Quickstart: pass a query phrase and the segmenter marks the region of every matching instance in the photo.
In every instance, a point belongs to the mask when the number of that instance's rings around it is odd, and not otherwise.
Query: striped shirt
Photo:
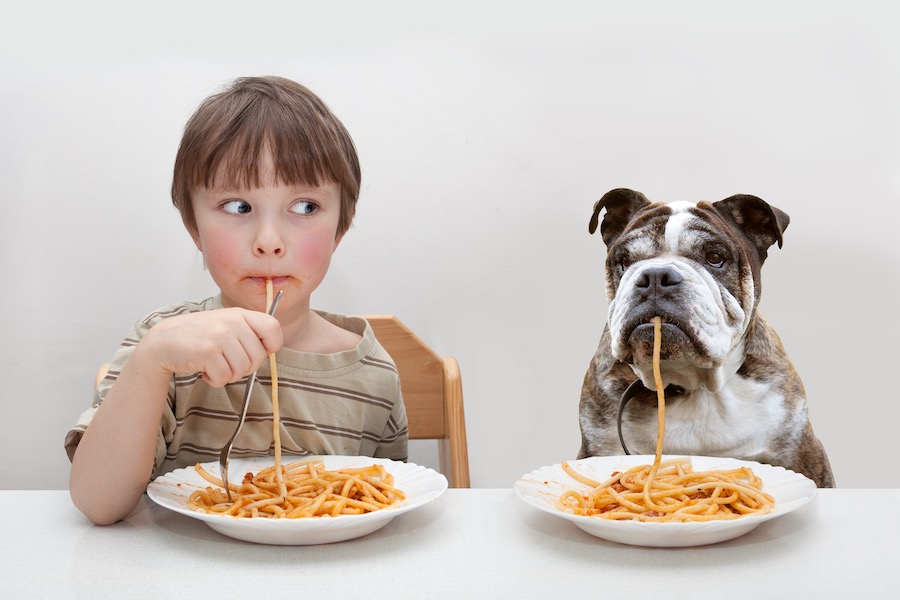
[[[364,319],[319,312],[321,316],[340,327],[360,334],[363,339],[355,349],[331,354],[298,352],[285,348],[276,353],[281,444],[284,455],[357,455],[406,460],[408,431],[405,407],[401,396],[399,375],[391,358],[378,342],[370,326]],[[221,449],[233,433],[239,418],[247,378],[219,388],[208,387],[199,373],[176,373],[171,380],[157,443],[153,477],[200,462],[217,461]],[[154,324],[177,315],[222,308],[219,296],[199,302],[183,302],[152,313],[136,324],[120,346],[109,366],[109,371],[96,390],[93,405],[82,414],[64,441],[70,461],[84,432],[139,341]],[[272,420],[271,381],[268,361],[264,361],[258,372],[243,428],[234,443],[231,457],[265,456],[274,452]]]

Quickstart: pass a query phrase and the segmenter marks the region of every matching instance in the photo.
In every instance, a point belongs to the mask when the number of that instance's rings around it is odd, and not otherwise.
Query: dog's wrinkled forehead
[[[618,240],[618,244],[632,255],[645,257],[682,253],[687,249],[714,237],[716,233],[702,214],[696,210],[697,203],[684,201],[678,201],[666,204],[654,204],[643,211],[628,224]]]
[[[776,242],[780,248],[782,241],[782,234],[790,222],[787,214],[755,196],[740,194],[712,203],[702,201],[695,203],[680,201],[667,204],[652,203],[640,192],[624,188],[609,191],[595,203],[588,229],[591,235],[599,228],[604,243],[610,247],[628,233],[640,229],[643,235],[662,239],[660,243],[672,243],[677,231],[703,231],[697,224],[706,221],[709,225],[707,232],[717,231],[725,233],[742,245],[749,244],[757,255],[760,264],[765,260],[768,248]],[[600,216],[605,209],[605,214],[601,223]]]

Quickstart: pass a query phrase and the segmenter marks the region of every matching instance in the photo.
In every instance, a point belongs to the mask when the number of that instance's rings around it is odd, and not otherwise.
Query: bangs
[[[347,159],[345,144],[325,123],[298,123],[295,115],[286,114],[282,107],[257,103],[250,103],[229,125],[213,136],[209,151],[204,158],[195,162],[198,168],[194,175],[193,187],[213,189],[247,189],[259,187],[273,181],[278,184],[315,186],[333,181],[356,198],[358,194],[358,175]]]

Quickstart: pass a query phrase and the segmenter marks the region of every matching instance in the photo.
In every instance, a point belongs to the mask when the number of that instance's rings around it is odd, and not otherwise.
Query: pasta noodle
[[[271,378],[273,425],[274,455],[274,459],[276,479],[279,485],[279,491],[282,496],[286,496],[287,492],[283,478],[283,474],[281,465],[280,418],[278,400],[278,388],[277,367],[275,353],[269,353],[269,362]],[[273,284],[271,279],[266,279],[266,312],[270,312],[273,301]]]
[[[283,466],[281,460],[280,421],[278,403],[278,381],[275,353],[268,356],[272,383],[273,438],[274,442],[274,466],[262,469],[256,475],[247,472],[240,486],[228,483],[233,501],[229,501],[224,482],[210,474],[199,464],[195,464],[196,471],[207,481],[217,486],[194,491],[187,502],[190,509],[201,512],[252,518],[299,518],[367,513],[389,507],[405,499],[405,494],[393,486],[394,478],[383,466],[375,464],[367,467],[330,471],[325,469],[323,463],[316,459],[303,460]],[[271,309],[273,298],[272,279],[266,279],[267,313]]]
[[[242,517],[296,518],[358,514],[376,511],[393,505],[405,499],[405,494],[393,486],[394,478],[383,466],[375,464],[367,467],[330,471],[324,469],[324,464],[315,458],[288,464],[283,467],[283,484],[288,492],[281,495],[274,466],[262,469],[255,475],[247,472],[240,486],[229,483],[234,502],[229,502],[225,490],[211,487],[194,491],[189,498],[188,506],[195,511]],[[207,472],[198,464],[195,469],[207,481],[221,487],[223,482]]]
[[[658,402],[658,428],[656,448],[653,464],[634,467],[624,472],[615,472],[605,482],[597,482],[577,472],[565,461],[561,467],[576,480],[593,488],[586,495],[576,490],[566,490],[559,498],[558,505],[561,510],[575,514],[613,520],[660,521],[682,522],[733,519],[748,514],[764,514],[774,509],[774,498],[762,491],[762,480],[746,467],[729,470],[694,472],[687,457],[661,461],[665,431],[665,399],[660,369],[661,317],[654,317],[653,372]]]

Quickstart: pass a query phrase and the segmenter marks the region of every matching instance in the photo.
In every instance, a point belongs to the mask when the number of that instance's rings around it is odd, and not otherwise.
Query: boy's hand
[[[179,372],[202,372],[204,381],[215,388],[239,380],[257,370],[269,353],[278,351],[283,346],[283,332],[277,319],[265,313],[237,308],[228,308],[179,316],[162,321],[151,328],[144,337],[136,350],[154,365],[169,374]]]

